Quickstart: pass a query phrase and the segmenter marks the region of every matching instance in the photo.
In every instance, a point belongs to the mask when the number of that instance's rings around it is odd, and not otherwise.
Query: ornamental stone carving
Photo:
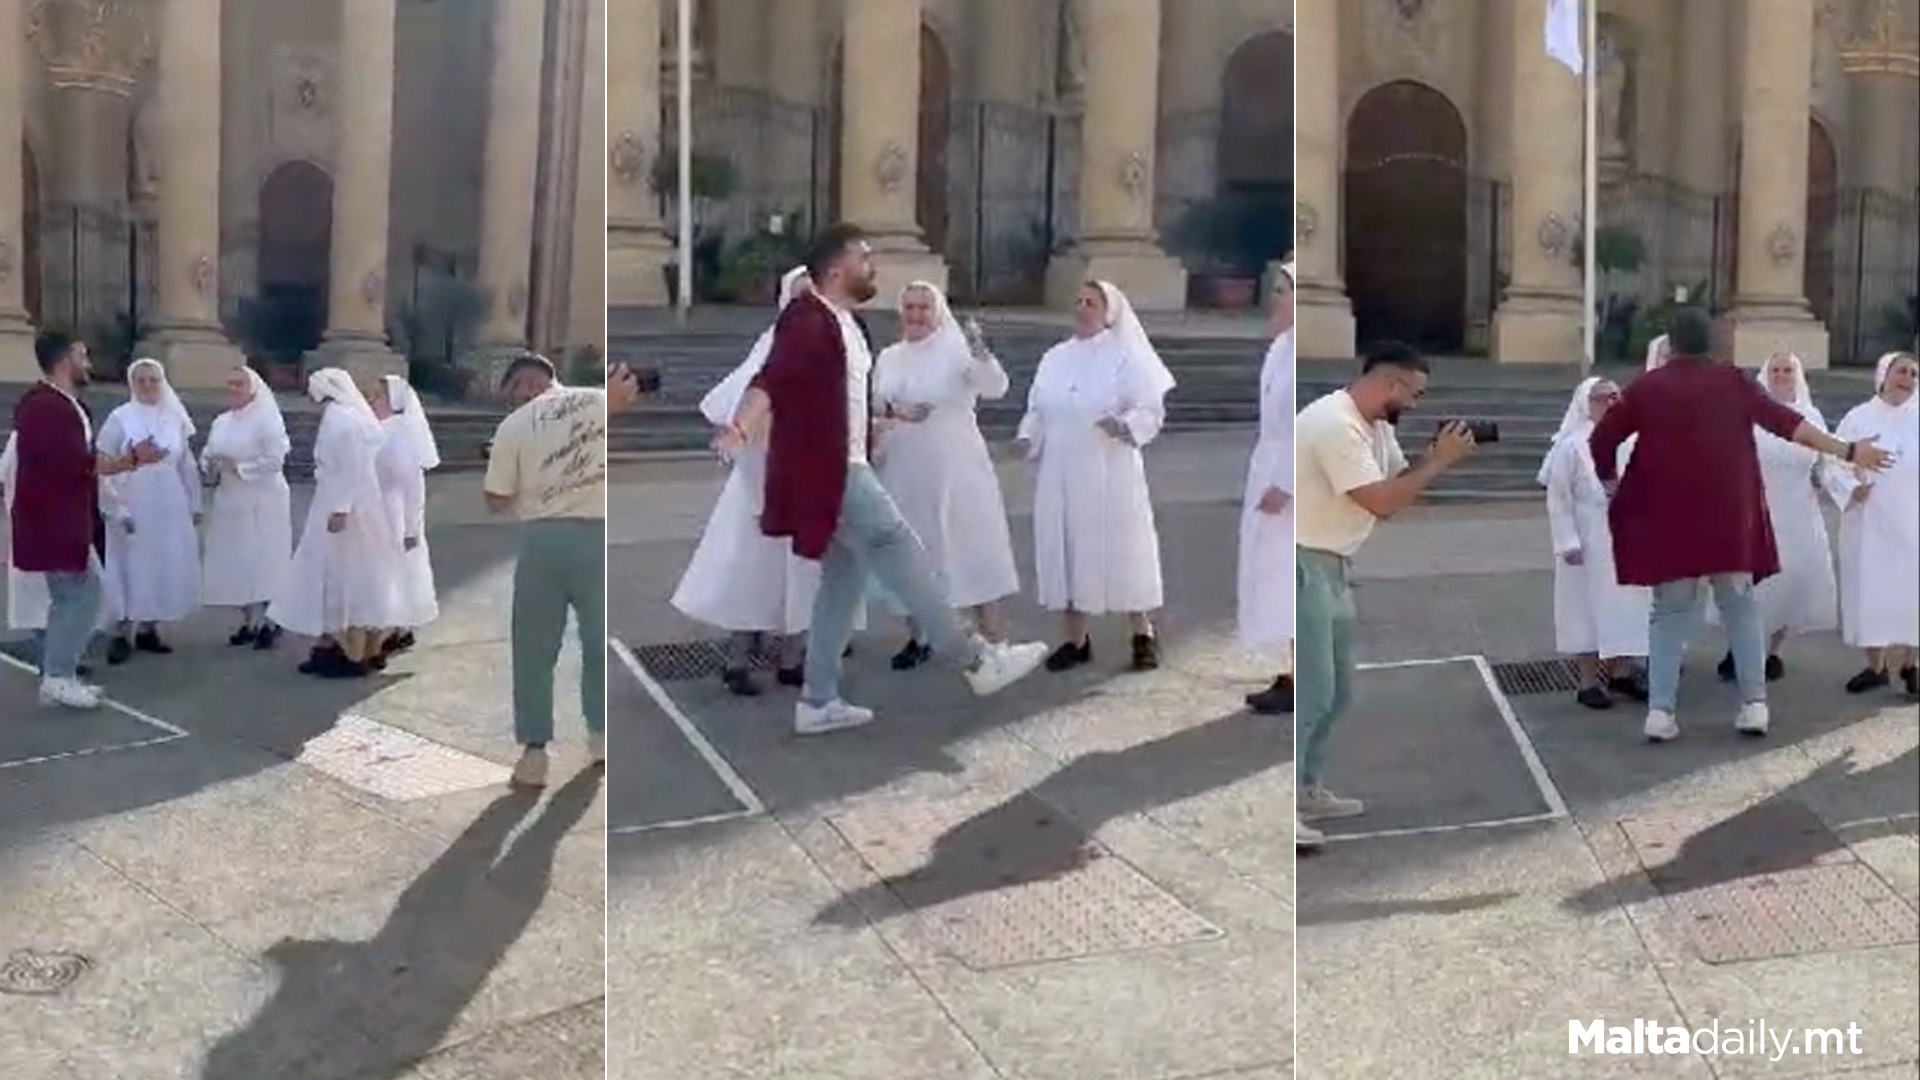
[[[634,186],[644,179],[648,164],[648,154],[639,134],[631,130],[620,131],[615,138],[609,152],[610,168],[616,180],[624,186]]]
[[[360,297],[370,309],[378,309],[384,296],[385,281],[382,273],[377,270],[367,272],[361,283]]]
[[[1120,162],[1117,179],[1122,190],[1136,199],[1143,195],[1148,185],[1148,164],[1144,155],[1137,151],[1126,155]]]
[[[1776,226],[1768,236],[1766,249],[1773,263],[1777,265],[1786,265],[1800,252],[1798,232],[1790,224],[1783,222]]]
[[[12,277],[15,266],[15,257],[13,245],[7,237],[0,235],[0,283],[7,283]]]
[[[214,278],[214,263],[209,256],[202,254],[193,260],[190,269],[190,281],[195,293],[203,298],[209,297],[213,290]]]
[[[509,289],[506,296],[507,310],[509,315],[516,319],[523,317],[527,309],[529,294],[528,288],[524,282],[516,281]]]
[[[1569,250],[1573,240],[1573,229],[1566,220],[1556,213],[1550,213],[1540,223],[1536,231],[1536,240],[1541,249],[1549,254],[1559,255]]]
[[[889,140],[875,161],[873,174],[883,191],[889,194],[897,193],[906,182],[910,168],[910,161],[904,149],[896,142]]]
[[[1295,232],[1298,244],[1304,247],[1309,246],[1319,227],[1318,212],[1312,204],[1302,199],[1296,202],[1296,213]]]
[[[49,83],[56,88],[95,89],[128,98],[157,52],[145,5],[129,0],[37,0],[27,11],[27,33],[45,64]]]

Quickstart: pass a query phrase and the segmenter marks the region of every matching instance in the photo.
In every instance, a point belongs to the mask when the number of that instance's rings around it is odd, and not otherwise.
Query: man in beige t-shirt
[[[1315,849],[1324,839],[1307,821],[1357,815],[1365,809],[1360,801],[1336,796],[1319,783],[1325,740],[1351,701],[1357,614],[1349,587],[1350,563],[1378,523],[1412,503],[1436,478],[1471,451],[1474,441],[1464,425],[1449,424],[1439,433],[1427,458],[1410,469],[1392,425],[1425,394],[1429,369],[1425,358],[1405,345],[1389,344],[1372,352],[1355,382],[1310,404],[1296,417],[1296,690],[1297,848]]]
[[[516,514],[522,524],[513,578],[510,642],[515,737],[525,747],[511,779],[517,787],[538,788],[546,785],[548,765],[547,745],[554,737],[554,675],[570,610],[574,617],[581,651],[581,705],[589,732],[590,755],[596,766],[604,761],[606,650],[605,570],[608,455],[608,390],[560,385],[551,362],[530,353],[510,363],[500,385],[510,399],[521,404],[501,422],[491,443],[483,489],[491,511]]]

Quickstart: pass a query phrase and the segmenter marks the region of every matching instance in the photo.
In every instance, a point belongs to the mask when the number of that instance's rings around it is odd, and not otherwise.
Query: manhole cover
[[[1491,665],[1497,685],[1502,693],[1508,696],[1515,696],[1575,692],[1580,686],[1573,661],[1565,659],[1497,663]]]
[[[729,645],[723,640],[662,643],[634,647],[632,651],[641,665],[653,678],[663,682],[681,682],[717,678],[726,666]],[[750,658],[749,667],[756,670],[772,670],[776,665],[784,647],[784,638],[766,635]]]
[[[15,952],[0,964],[0,993],[16,995],[50,995],[59,993],[72,985],[92,967],[92,961],[78,953],[50,952],[24,949]]]
[[[1869,868],[1856,862],[1767,874],[1666,897],[1666,902],[1703,961],[1718,964],[1913,943],[1920,939],[1920,916]]]
[[[1026,797],[988,808],[953,801],[860,808],[828,819],[836,831],[888,887],[939,951],[978,971],[1203,941],[1221,937],[1223,932],[1039,800]]]

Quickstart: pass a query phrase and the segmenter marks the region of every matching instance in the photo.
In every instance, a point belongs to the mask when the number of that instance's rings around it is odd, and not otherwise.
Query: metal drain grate
[[[1574,661],[1562,658],[1548,660],[1496,663],[1491,666],[1497,685],[1503,694],[1510,696],[1562,693],[1572,693],[1580,688]]]
[[[15,952],[0,964],[0,993],[25,996],[44,996],[57,994],[74,984],[92,967],[92,961],[83,955],[66,952],[44,952],[24,948]]]
[[[723,639],[655,644],[634,647],[632,651],[644,669],[654,678],[663,682],[693,681],[718,677],[726,666],[728,643]],[[748,666],[756,670],[767,671],[775,667],[784,647],[784,639],[776,636],[763,637]]]

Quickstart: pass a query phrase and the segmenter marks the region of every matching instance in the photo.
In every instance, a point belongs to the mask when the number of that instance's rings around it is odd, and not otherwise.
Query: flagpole
[[[1598,184],[1598,112],[1597,75],[1600,59],[1598,55],[1598,0],[1585,0],[1583,14],[1584,62],[1582,66],[1584,121],[1583,184],[1583,251],[1582,378],[1590,375],[1597,361],[1598,281],[1597,241],[1599,205]]]
[[[677,199],[679,209],[677,271],[679,311],[683,323],[689,318],[693,299],[693,262],[694,240],[692,163],[692,109],[691,102],[692,74],[693,0],[678,0],[676,16],[677,26],[676,72],[677,92]]]

